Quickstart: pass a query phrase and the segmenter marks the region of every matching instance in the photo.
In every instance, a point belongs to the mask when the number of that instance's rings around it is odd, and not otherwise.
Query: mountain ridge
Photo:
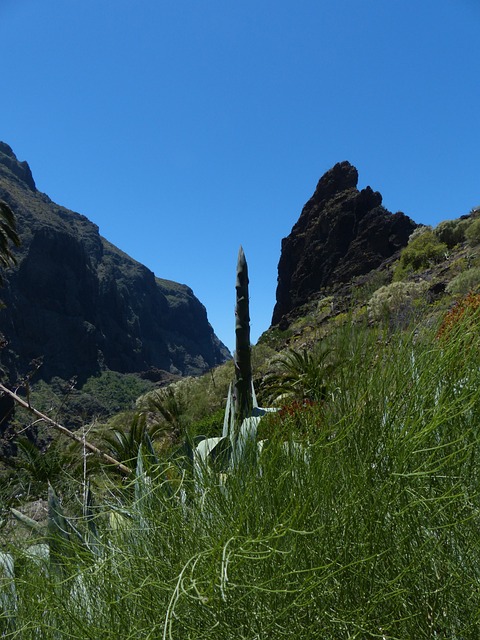
[[[215,335],[208,321],[205,308],[187,285],[160,278],[100,235],[98,226],[85,216],[58,205],[37,189],[28,163],[18,161],[10,145],[0,142],[0,198],[10,206],[17,220],[17,228],[22,244],[16,253],[17,265],[5,272],[5,286],[0,295],[6,307],[0,311],[0,329],[9,344],[1,353],[1,362],[9,378],[13,379],[24,374],[33,358],[44,358],[39,376],[46,380],[56,376],[66,379],[75,376],[83,380],[106,369],[127,373],[147,371],[153,369],[181,375],[198,375],[229,358],[228,350]]]

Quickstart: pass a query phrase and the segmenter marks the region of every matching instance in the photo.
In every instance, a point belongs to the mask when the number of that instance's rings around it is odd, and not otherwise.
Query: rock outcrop
[[[206,310],[188,286],[158,278],[148,269],[125,254],[99,235],[99,228],[84,216],[57,205],[37,190],[28,163],[18,161],[11,148],[0,142],[0,196],[13,210],[22,244],[17,253],[17,265],[5,273],[5,287],[0,290],[0,298],[5,306],[0,312],[0,330],[8,343],[0,355],[5,373],[11,378],[25,374],[34,358],[44,358],[38,375],[47,381],[56,375],[67,380],[76,375],[81,381],[105,369],[123,372],[139,372],[158,369],[181,375],[199,374],[229,358],[228,351],[215,335],[207,319]]]
[[[357,190],[358,174],[356,168],[346,161],[337,164],[321,178],[312,197],[305,205],[298,220],[288,237],[282,240],[281,256],[278,267],[278,283],[272,325],[277,325],[291,312],[305,303],[321,290],[337,283],[345,283],[354,277],[365,274],[377,267],[407,244],[410,235],[417,225],[407,216],[400,212],[392,214],[383,207],[381,194],[367,187],[361,191]]]

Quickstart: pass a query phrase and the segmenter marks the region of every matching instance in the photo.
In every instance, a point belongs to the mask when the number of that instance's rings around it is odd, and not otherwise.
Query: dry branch
[[[79,443],[87,449],[103,458],[104,460],[113,465],[121,472],[127,475],[131,474],[132,470],[114,458],[99,449],[94,445],[88,442],[51,418],[33,407],[27,402],[21,398],[15,393],[0,383],[0,390],[13,398],[15,402],[63,434]]]

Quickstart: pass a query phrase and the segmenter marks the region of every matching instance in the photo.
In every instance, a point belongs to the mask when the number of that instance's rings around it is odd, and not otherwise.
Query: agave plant
[[[101,540],[95,522],[92,496],[89,487],[86,493],[83,518],[70,518],[65,515],[58,497],[50,483],[48,493],[48,517],[46,526],[41,524],[11,507],[11,513],[18,521],[35,534],[37,541],[18,554],[22,559],[22,565],[32,563],[51,579],[58,581],[58,587],[64,591],[64,596],[92,615],[95,610],[95,601],[91,592],[87,589],[82,571],[90,566],[94,571],[99,561],[103,561],[104,553],[107,548]],[[0,552],[0,632],[16,634],[21,633],[16,627],[16,617],[18,600],[15,582],[15,565],[16,559],[12,554]]]
[[[194,467],[197,480],[212,469],[225,471],[241,464],[249,445],[256,442],[258,424],[262,416],[273,409],[265,409],[258,406],[252,379],[251,360],[248,278],[248,268],[243,248],[240,247],[237,260],[236,283],[235,331],[236,337],[235,364],[235,381],[229,388],[224,417],[223,431],[221,436],[203,439],[196,447],[194,453]]]

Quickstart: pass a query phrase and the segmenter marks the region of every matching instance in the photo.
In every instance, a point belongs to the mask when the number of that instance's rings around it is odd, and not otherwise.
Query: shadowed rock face
[[[355,276],[366,274],[407,244],[409,236],[417,225],[402,212],[392,214],[383,207],[381,194],[367,187],[361,191],[357,190],[358,174],[356,168],[346,161],[337,164],[321,178],[312,197],[305,205],[298,220],[288,237],[282,240],[281,256],[278,267],[278,283],[272,325],[277,325],[289,313],[306,302],[322,289],[337,283],[345,283]]]
[[[5,286],[0,292],[0,297],[6,306],[0,312],[0,331],[9,343],[0,355],[3,366],[10,378],[25,374],[32,359],[43,357],[43,364],[38,374],[47,381],[55,375],[67,379],[77,375],[81,381],[105,368],[121,372],[138,372],[159,369],[177,374],[192,375],[199,374],[229,358],[228,350],[217,338],[208,322],[205,309],[187,286],[158,278],[147,268],[129,257],[100,236],[98,227],[83,216],[57,205],[37,190],[27,163],[18,161],[8,144],[0,143],[0,198],[7,202],[15,214],[22,244],[17,253],[18,265],[5,273]]]

